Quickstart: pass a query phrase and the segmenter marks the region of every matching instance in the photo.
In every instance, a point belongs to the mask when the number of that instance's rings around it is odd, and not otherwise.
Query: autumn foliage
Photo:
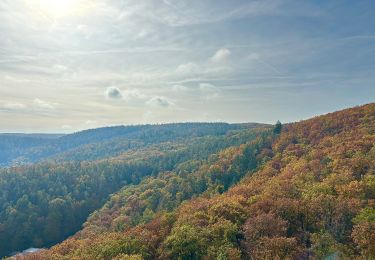
[[[147,259],[321,259],[327,257],[339,257],[345,259],[375,259],[375,104],[369,104],[282,126],[281,133],[275,132],[241,146],[229,148],[197,167],[186,167],[194,170],[178,170],[159,175],[132,187],[127,187],[112,196],[102,209],[91,215],[82,232],[48,250],[33,256],[39,259],[127,259],[141,257]]]

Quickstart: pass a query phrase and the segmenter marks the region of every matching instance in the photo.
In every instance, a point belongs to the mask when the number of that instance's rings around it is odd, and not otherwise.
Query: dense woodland
[[[120,154],[128,150],[142,148],[154,144],[170,141],[174,142],[196,137],[224,135],[229,131],[264,126],[260,124],[238,124],[216,123],[187,123],[177,124],[119,126],[109,127],[87,130],[67,135],[44,135],[32,134],[28,135],[16,134],[0,134],[0,166],[12,166],[33,163],[47,159],[58,161],[71,161],[94,160],[112,157]]]
[[[355,259],[375,259],[375,104],[369,104],[286,125],[279,123],[272,127],[249,125],[237,125],[233,128],[201,134],[193,134],[193,138],[187,138],[192,132],[164,139],[161,134],[160,141],[148,141],[147,145],[133,146],[108,158],[97,160],[87,160],[95,157],[96,150],[103,151],[119,138],[92,145],[86,144],[76,149],[86,160],[68,160],[74,155],[74,150],[53,159],[35,164],[2,169],[0,173],[1,202],[0,227],[0,242],[2,254],[32,246],[45,247],[66,239],[49,249],[19,257],[23,259],[315,259],[332,258]]]
[[[98,129],[99,139],[95,135],[94,130],[61,137],[75,139],[77,135],[86,136],[86,144],[70,151],[59,154],[56,158],[30,165],[3,168],[0,172],[0,255],[4,256],[14,251],[21,250],[31,247],[45,247],[53,245],[78,231],[90,213],[99,208],[105,203],[109,195],[124,187],[131,187],[139,184],[144,178],[152,176],[156,178],[161,173],[179,168],[189,171],[208,160],[214,160],[212,155],[227,147],[241,145],[265,135],[269,132],[268,128],[261,128],[255,124],[240,125],[218,124],[175,124],[169,125],[146,126],[147,131],[131,132],[135,137],[130,141],[129,135],[123,138],[119,137],[118,131],[126,128],[121,127]],[[105,155],[116,150],[115,155],[109,158]],[[129,145],[122,149],[129,142],[142,143],[138,145]],[[107,158],[98,160],[87,160],[94,157]],[[87,144],[94,140],[102,140],[102,142]],[[14,144],[17,136],[12,136]],[[52,143],[59,139],[51,138]],[[118,146],[114,146],[114,142],[119,142]],[[201,188],[196,194],[205,190]],[[107,136],[115,136],[114,140]],[[48,140],[46,146],[51,146]],[[76,160],[69,160],[72,156]]]
[[[138,184],[126,186],[112,195],[102,208],[90,215],[82,230],[72,237],[48,250],[26,256],[30,259],[228,259],[319,259],[326,258],[375,259],[375,103],[363,106],[349,109],[292,124],[275,126],[274,131],[267,131],[256,138],[241,145],[226,148],[205,160],[193,160],[181,163],[171,171],[161,172],[144,179]]]

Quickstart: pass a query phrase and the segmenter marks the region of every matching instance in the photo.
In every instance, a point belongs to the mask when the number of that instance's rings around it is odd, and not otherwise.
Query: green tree
[[[274,134],[280,134],[282,129],[282,125],[280,121],[278,120],[275,125],[273,129]]]

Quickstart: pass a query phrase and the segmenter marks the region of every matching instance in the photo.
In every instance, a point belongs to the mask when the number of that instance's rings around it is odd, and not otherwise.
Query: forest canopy
[[[160,174],[179,168],[185,168],[187,172],[210,159],[222,149],[243,144],[267,134],[269,130],[261,125],[255,124],[233,125],[218,123],[196,123],[147,126],[106,128],[86,131],[81,133],[48,139],[45,146],[41,146],[40,150],[48,150],[52,143],[56,144],[68,140],[73,140],[67,146],[86,140],[86,144],[81,145],[74,149],[56,155],[53,159],[43,160],[39,163],[4,168],[0,170],[0,255],[4,256],[14,251],[21,250],[31,247],[45,247],[52,246],[78,231],[89,215],[104,204],[110,194],[116,192],[122,188],[137,185],[144,179],[151,176],[155,178]],[[203,192],[205,188],[201,188],[196,193]],[[12,136],[13,144],[17,136]],[[57,150],[65,150],[57,145]],[[40,138],[35,136],[29,137],[21,138]],[[188,198],[194,194],[187,193]]]
[[[370,259],[375,257],[374,237],[375,225],[375,104],[369,104],[290,124],[277,123],[271,127],[232,129],[225,134],[202,136],[176,142],[169,141],[126,152],[113,158],[96,161],[66,162],[61,163],[51,162],[6,169],[2,171],[4,189],[11,191],[9,184],[18,187],[7,195],[1,217],[6,220],[1,227],[4,232],[9,226],[9,233],[1,239],[9,246],[9,236],[22,222],[22,227],[10,241],[18,246],[32,238],[34,244],[22,244],[28,246],[38,244],[51,245],[73,235],[48,249],[24,256],[25,259],[321,259],[325,258]],[[40,192],[21,195],[28,186]]]

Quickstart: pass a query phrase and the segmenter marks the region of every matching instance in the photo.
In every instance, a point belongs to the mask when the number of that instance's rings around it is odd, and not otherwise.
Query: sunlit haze
[[[83,6],[80,6],[80,1],[70,0],[26,0],[28,6],[32,8],[36,15],[40,15],[40,14],[52,17],[53,18],[57,18],[62,17],[67,15],[71,15],[78,11]]]

